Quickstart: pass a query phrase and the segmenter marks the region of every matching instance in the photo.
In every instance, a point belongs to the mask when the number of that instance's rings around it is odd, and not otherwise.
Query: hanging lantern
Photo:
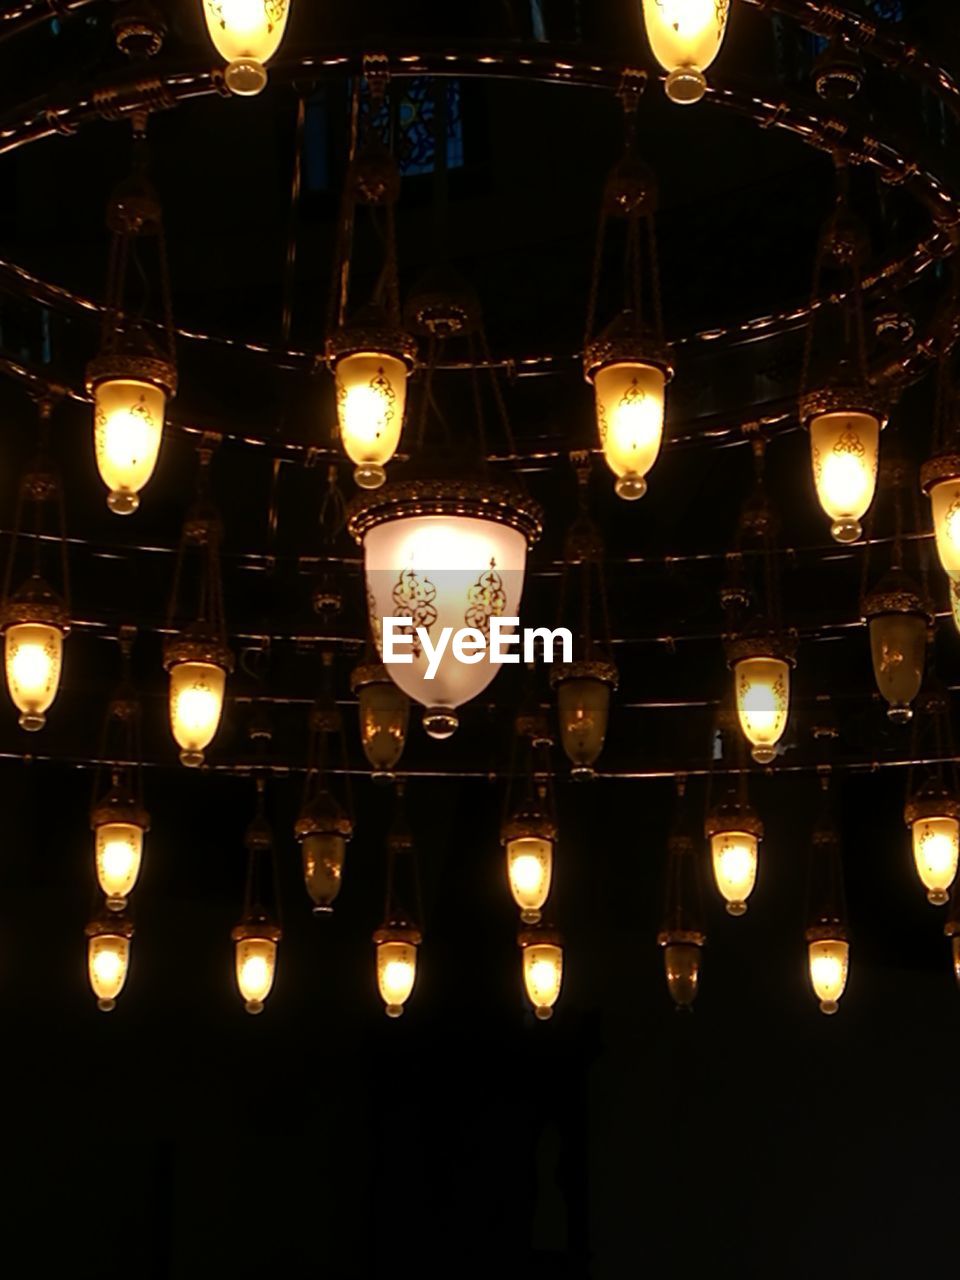
[[[518,943],[522,950],[523,978],[526,993],[538,1020],[548,1020],[553,1016],[553,1012],[561,991],[563,975],[563,951],[562,938],[556,931],[542,927],[523,929],[518,936]]]
[[[422,916],[417,858],[412,834],[406,820],[403,783],[398,783],[395,817],[387,840],[387,879],[383,925],[372,935],[376,953],[376,971],[378,987],[388,1018],[400,1017],[413,989],[417,972],[418,949],[422,941],[422,931],[416,920]]]
[[[949,900],[949,891],[955,880],[960,859],[960,801],[952,794],[934,785],[925,789],[910,799],[905,807],[904,819],[911,831],[913,855],[917,873],[927,892],[928,900],[934,905],[946,905]]]
[[[260,1014],[275,982],[278,946],[283,932],[266,905],[267,894],[272,891],[276,896],[276,872],[272,834],[264,814],[264,777],[257,777],[257,813],[246,832],[245,843],[248,857],[243,916],[230,935],[235,947],[235,969],[237,985],[247,1013]]]
[[[807,929],[808,963],[811,986],[820,1003],[820,1011],[828,1016],[838,1012],[840,999],[844,993],[847,982],[849,966],[849,943],[844,930],[838,926],[823,925]]]
[[[162,214],[158,198],[147,173],[146,136],[147,113],[134,113],[134,173],[113,192],[106,219],[112,239],[99,355],[86,366],[86,387],[94,406],[94,438],[97,467],[108,492],[108,506],[115,514],[128,515],[139,509],[140,493],[153,475],[161,443],[167,402],[177,391],[174,332]],[[159,286],[162,338],[157,342],[148,331],[145,310],[130,303],[129,264],[136,264],[138,285],[147,274],[143,251],[149,243],[156,247],[154,272]]]
[[[404,1013],[404,1005],[412,992],[416,977],[418,949],[423,937],[418,929],[396,925],[385,925],[374,933],[373,938],[376,948],[376,966],[378,987],[388,1017],[396,1018]]]
[[[733,640],[728,644],[727,659],[733,672],[737,713],[742,730],[751,747],[753,758],[760,764],[769,764],[776,758],[776,748],[786,728],[790,703],[790,672],[794,662],[793,649],[780,637],[771,634],[763,636],[748,636]]]
[[[224,71],[224,81],[231,92],[239,96],[253,96],[259,94],[267,84],[267,75],[264,64],[275,55],[281,44],[289,16],[291,0],[203,0],[204,15],[211,40],[217,51],[228,63]]]
[[[926,657],[927,637],[931,619],[919,589],[902,570],[892,569],[863,601],[863,615],[869,626],[872,662],[877,687],[888,704],[887,716],[896,723],[905,723],[913,717],[912,704],[920,691]]]
[[[951,941],[952,957],[955,980],[960,988],[960,881],[955,881],[954,891],[951,903],[949,918],[944,927],[944,933]]]
[[[492,618],[518,616],[528,547],[540,533],[540,509],[522,495],[493,482],[421,480],[392,483],[388,489],[367,494],[354,507],[348,528],[363,548],[371,627],[381,655],[383,617],[410,617],[413,630],[401,651],[412,661],[390,663],[390,675],[403,693],[424,705],[423,724],[430,737],[448,738],[458,726],[457,708],[481,694],[499,671],[485,647]],[[423,627],[434,645],[447,626],[455,633],[471,627],[477,634],[480,653],[472,654],[473,662],[460,661],[448,647],[431,679],[429,654],[414,630]]]
[[[616,667],[610,662],[596,660],[554,665],[550,672],[551,686],[557,690],[557,703],[562,747],[573,765],[572,776],[577,779],[589,779],[595,776],[594,765],[603,749],[608,722],[611,692],[617,688],[618,675]]]
[[[167,640],[164,647],[164,666],[169,675],[169,707],[171,730],[180,750],[180,762],[189,767],[199,767],[204,761],[204,752],[216,735],[222,715],[227,675],[233,670],[233,657],[226,640],[220,561],[221,524],[218,514],[207,498],[208,476],[211,454],[209,447],[201,447],[197,502],[184,523],[168,617],[168,626],[173,632],[182,581],[192,552],[198,562],[197,611],[193,622]]]
[[[386,667],[379,663],[363,662],[351,672],[351,689],[358,698],[361,741],[364,753],[372,768],[374,780],[390,780],[405,746],[409,718],[410,700],[391,678]]]
[[[873,502],[877,479],[880,432],[886,421],[886,414],[878,407],[866,407],[864,394],[856,388],[834,388],[812,393],[804,398],[801,407],[801,417],[810,434],[811,459],[816,492],[822,509],[831,520],[831,535],[840,543],[856,542],[862,535],[861,520]]]
[[[508,880],[512,896],[521,913],[521,920],[527,924],[539,923],[542,916],[542,909],[550,893],[553,869],[553,856],[557,833],[555,824],[534,806],[520,810],[502,824],[500,838],[505,849]]]
[[[105,897],[108,910],[121,913],[126,907],[128,897],[135,885],[140,871],[145,833],[149,830],[149,816],[130,792],[121,772],[116,770],[108,793],[92,808],[90,820],[95,842],[95,864],[98,883]]]
[[[763,835],[763,824],[746,802],[743,794],[733,790],[725,802],[708,813],[705,825],[705,833],[710,843],[712,866],[717,887],[726,904],[726,911],[733,916],[743,915],[747,910],[747,901],[755,886],[757,874],[759,845]]]
[[[392,458],[399,444],[403,424],[406,396],[406,382],[414,363],[415,348],[407,348],[400,356],[390,353],[390,339],[372,340],[369,335],[346,331],[327,344],[336,384],[337,406],[341,437],[345,451],[355,466],[354,479],[361,488],[371,489],[381,486],[386,478],[385,464]],[[358,343],[362,350],[350,349]]]
[[[937,454],[926,462],[921,469],[921,485],[931,503],[937,551],[941,565],[948,574],[960,573],[960,453],[945,452]]]
[[[693,839],[682,824],[682,817],[669,838],[665,905],[663,922],[657,938],[658,944],[663,950],[665,974],[668,990],[678,1011],[690,1011],[698,993],[702,950],[706,943],[706,935],[702,925],[702,909],[700,899],[700,887]],[[681,782],[679,792],[682,799],[684,789]]]
[[[956,575],[950,574],[948,577],[948,584],[952,617],[956,631],[960,634],[960,574]]]
[[[637,500],[647,491],[646,477],[658,458],[663,438],[666,388],[675,373],[669,350],[664,341],[655,232],[658,196],[655,176],[633,154],[635,135],[635,101],[627,97],[627,141],[624,155],[606,181],[601,212],[583,362],[585,380],[593,386],[598,434],[607,464],[616,477],[615,492],[624,500]],[[625,229],[622,277],[626,290],[624,309],[604,330],[597,332],[597,302],[600,295],[606,243],[617,223]]]
[[[730,10],[730,0],[643,0],[643,11],[647,35],[654,57],[666,72],[665,91],[670,100],[679,104],[692,104],[703,98],[707,85],[704,73],[717,57],[724,37]]]
[[[840,842],[828,808],[829,769],[822,769],[821,784],[824,795],[825,812],[814,831],[812,840],[810,885],[811,899],[810,923],[805,935],[807,946],[810,983],[824,1014],[831,1015],[836,1013],[847,982],[849,966],[849,947]]]
[[[88,972],[91,989],[97,998],[98,1008],[104,1012],[112,1011],[125,984],[129,968],[130,944],[134,931],[132,923],[123,916],[113,915],[107,919],[96,919],[86,926],[86,934],[88,941]]]
[[[329,691],[311,713],[310,724],[311,736],[308,769],[300,812],[295,825],[295,835],[300,844],[305,884],[314,906],[314,914],[329,914],[340,891],[347,843],[353,836],[353,820],[332,793],[328,761],[328,737],[335,734],[340,738],[342,761],[346,776],[346,745],[343,739],[341,717]],[[329,672],[333,654],[325,654],[325,669]]]

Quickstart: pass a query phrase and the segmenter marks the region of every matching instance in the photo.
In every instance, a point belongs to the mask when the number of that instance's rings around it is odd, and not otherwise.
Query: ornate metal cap
[[[517,936],[518,945],[524,949],[530,946],[539,945],[553,945],[563,948],[563,935],[557,930],[548,926],[539,926],[520,930]]]
[[[365,534],[374,527],[403,518],[430,515],[457,515],[497,521],[521,532],[531,546],[537,541],[542,531],[542,510],[538,503],[518,489],[499,482],[470,479],[412,478],[391,483],[381,489],[358,494],[352,501],[348,518],[349,533],[361,544]]]
[[[134,936],[134,926],[129,917],[121,913],[116,913],[106,917],[98,917],[88,923],[85,927],[85,934],[88,939],[107,936],[122,937],[128,940]]]
[[[932,620],[929,604],[924,600],[920,587],[901,569],[892,569],[883,577],[875,588],[865,596],[862,605],[862,613],[865,620],[889,614],[916,615]]]
[[[614,662],[602,660],[583,660],[565,664],[552,664],[550,672],[550,684],[552,689],[567,681],[578,680],[593,680],[606,684],[614,691],[618,686],[619,672]]]
[[[920,484],[923,491],[927,494],[938,484],[947,481],[960,480],[960,454],[950,452],[936,454],[923,464],[920,471]]]
[[[159,10],[148,0],[132,0],[118,9],[112,23],[112,28],[118,49],[131,58],[146,58],[155,56],[161,50],[167,31],[167,26]]]
[[[831,941],[846,942],[850,940],[846,926],[837,921],[822,921],[808,927],[805,932],[805,940],[809,943],[824,941]]]
[[[918,793],[908,800],[904,809],[904,822],[909,827],[920,820],[945,817],[960,820],[960,800],[945,789],[941,790],[925,790]]]
[[[392,942],[402,942],[417,946],[422,942],[422,931],[413,925],[398,921],[385,923],[373,933],[373,942],[377,945]]]
[[[295,823],[294,831],[297,839],[302,840],[308,836],[316,834],[340,835],[346,840],[351,839],[353,834],[353,822],[329,791],[323,790],[303,807]]]
[[[659,946],[664,947],[674,945],[690,945],[702,948],[706,943],[706,933],[700,930],[690,929],[664,929],[657,934],[657,942]]]
[[[858,53],[842,35],[831,40],[814,63],[814,82],[817,94],[825,101],[834,102],[849,101],[859,93],[864,80],[864,68]]]
[[[412,371],[416,366],[418,350],[415,338],[401,329],[385,324],[370,323],[344,326],[329,336],[326,343],[325,359],[332,372],[338,361],[350,355],[365,353],[389,355],[401,360],[407,365],[408,371]]]
[[[669,347],[654,334],[639,332],[634,325],[632,313],[624,313],[586,346],[583,355],[584,378],[592,385],[598,372],[605,367],[616,364],[645,364],[655,366],[663,372],[665,381],[669,383],[674,376],[675,368]]]
[[[350,684],[351,692],[356,693],[361,689],[376,684],[394,684],[385,665],[380,663],[362,663],[353,668],[350,674]]]
[[[90,810],[90,829],[95,830],[101,826],[113,823],[126,823],[136,826],[146,833],[150,828],[149,814],[133,797],[125,787],[120,784],[114,784],[104,797]]]
[[[165,642],[163,660],[164,669],[168,672],[175,666],[189,662],[204,663],[219,667],[229,675],[234,669],[234,656],[228,645],[217,636],[205,631],[201,628],[189,628],[178,635],[171,637]]]
[[[796,645],[790,637],[774,632],[767,632],[762,634],[738,636],[728,640],[725,645],[728,666],[732,668],[739,662],[753,658],[772,658],[784,661],[792,667],[796,666]]]
[[[449,269],[441,268],[432,272],[415,287],[408,299],[405,311],[406,322],[416,334],[442,339],[474,333],[481,324],[480,304],[474,292],[458,274]]]
[[[502,823],[500,834],[500,841],[504,845],[513,840],[529,838],[553,841],[557,839],[557,825],[547,816],[536,809],[518,811]]]
[[[13,596],[0,607],[0,631],[15,625],[33,623],[52,626],[66,634],[69,629],[69,618],[63,601],[44,580],[37,575],[32,575]]]
[[[820,387],[810,391],[801,396],[799,404],[799,415],[804,426],[808,427],[814,418],[831,413],[864,413],[875,417],[881,429],[886,426],[889,416],[889,401],[880,389],[870,385],[851,383]]]
[[[705,834],[708,839],[715,835],[726,833],[740,832],[754,836],[758,840],[763,839],[764,829],[763,824],[756,812],[748,805],[740,805],[734,797],[713,808],[708,814],[705,821]]]
[[[149,383],[161,389],[169,399],[176,395],[178,384],[177,368],[172,362],[152,352],[131,351],[103,352],[88,363],[85,373],[85,386],[88,394],[93,395],[98,385],[107,381],[127,379]]]
[[[237,942],[255,939],[278,943],[282,937],[282,930],[280,926],[266,918],[241,921],[231,932],[231,941]]]

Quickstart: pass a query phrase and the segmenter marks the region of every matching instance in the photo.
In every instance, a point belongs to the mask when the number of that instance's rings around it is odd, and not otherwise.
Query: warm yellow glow
[[[159,387],[143,381],[124,379],[112,379],[98,383],[94,390],[95,450],[98,471],[109,491],[108,504],[116,514],[130,514],[138,509],[140,492],[153,474],[161,442],[166,402],[165,392]]]
[[[938,555],[942,566],[948,573],[960,573],[960,479],[948,479],[933,486],[930,491],[930,495]]]
[[[702,73],[712,64],[721,46],[729,14],[729,0],[643,0],[644,19],[651,48],[656,59],[667,72],[666,90],[669,97],[679,103],[692,103],[702,98],[706,83]]]
[[[173,735],[181,749],[181,761],[188,766],[197,766],[203,762],[203,752],[213,739],[218,729],[223,707],[226,675],[223,669],[215,664],[202,662],[181,662],[171,668],[169,695],[170,718]]]
[[[97,826],[95,833],[95,859],[98,882],[111,910],[122,910],[126,899],[133,889],[137,880],[141,864],[144,833],[142,828],[133,823],[123,822],[111,822]]]
[[[88,938],[88,970],[90,985],[98,1001],[98,1006],[103,1012],[112,1010],[126,980],[129,961],[129,939],[121,935],[101,934]]]
[[[626,499],[640,498],[646,490],[645,477],[656,461],[663,437],[665,390],[665,374],[659,367],[638,362],[612,364],[600,368],[594,376],[597,420],[600,439],[608,466],[618,478],[616,488],[618,495]]]
[[[949,896],[948,892],[956,877],[960,858],[960,823],[956,818],[948,816],[918,818],[912,825],[912,840],[914,860],[919,877],[927,891],[929,900],[935,905],[946,905]]]
[[[955,934],[952,938],[952,952],[954,971],[957,983],[960,984],[960,934]]]
[[[811,460],[818,498],[823,509],[833,522],[831,532],[836,540],[844,543],[856,541],[862,533],[860,521],[872,502],[876,486],[879,449],[880,422],[875,415],[859,412],[831,412],[814,417],[810,423]]]
[[[378,488],[387,477],[383,467],[393,456],[399,444],[403,423],[406,394],[407,365],[395,356],[373,353],[354,353],[339,359],[335,369],[338,413],[341,436],[346,453],[356,466],[355,480],[363,488]]]
[[[52,704],[57,693],[61,676],[63,635],[59,628],[48,624],[27,622],[8,626],[5,635],[5,663],[8,689],[12,700],[20,712],[20,726],[28,730],[40,730],[45,722],[45,714]]]
[[[523,837],[507,841],[506,851],[508,875],[512,895],[521,912],[521,917],[525,923],[537,923],[541,917],[541,910],[549,894],[552,876],[552,864],[553,846],[550,840],[534,837]]]
[[[836,1013],[847,982],[849,958],[849,945],[846,941],[834,939],[830,940],[813,941],[808,944],[809,971],[812,988],[820,1001],[821,1011],[827,1014]]]
[[[416,977],[417,957],[417,947],[413,943],[404,941],[384,941],[377,944],[377,978],[380,994],[385,1004],[387,1016],[398,1017],[403,1013],[403,1005],[411,994]]]
[[[948,574],[949,590],[952,616],[955,628],[960,634],[960,574],[952,574]]]
[[[758,841],[755,835],[745,832],[724,831],[711,835],[711,853],[715,879],[719,890],[726,902],[728,912],[733,915],[742,915],[746,910],[746,902],[755,887],[758,864]]]
[[[737,711],[742,730],[753,748],[752,754],[759,763],[769,763],[775,758],[775,748],[786,727],[789,710],[790,682],[789,664],[782,659],[767,657],[752,657],[743,659],[736,663],[734,671]]]
[[[208,30],[215,48],[228,63],[224,76],[228,88],[237,95],[248,96],[260,93],[267,79],[263,66],[277,51],[282,40],[289,15],[290,0],[204,0],[203,6]]]
[[[248,1013],[255,1014],[261,1012],[273,986],[276,966],[277,943],[269,938],[252,936],[237,940],[235,944],[235,962],[237,985]]]
[[[561,989],[563,968],[563,952],[561,946],[551,943],[537,943],[523,948],[523,977],[527,995],[534,1007],[536,1016],[541,1019],[550,1019]]]

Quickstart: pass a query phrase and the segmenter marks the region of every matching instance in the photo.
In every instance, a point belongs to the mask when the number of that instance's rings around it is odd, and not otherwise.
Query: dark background
[[[387,1021],[376,990],[371,933],[381,920],[390,793],[365,777],[347,679],[361,636],[356,550],[339,540],[346,608],[337,620],[312,614],[325,474],[287,459],[284,442],[326,444],[334,407],[326,377],[183,340],[176,422],[256,437],[258,448],[228,438],[213,463],[226,523],[225,572],[229,631],[241,661],[208,772],[181,770],[166,725],[160,642],[178,530],[193,485],[192,438],[172,429],[140,513],[128,523],[108,515],[93,462],[87,405],[58,408],[52,446],[64,469],[76,620],[49,729],[27,743],[8,713],[1,724],[0,975],[4,1250],[10,1275],[104,1277],[511,1275],[610,1278],[656,1270],[678,1275],[918,1275],[953,1261],[960,1004],[940,923],[917,882],[901,815],[911,734],[888,725],[875,694],[857,602],[864,553],[832,547],[814,499],[805,439],[787,420],[769,448],[770,487],[780,515],[787,616],[803,635],[791,725],[779,765],[751,784],[766,830],[758,887],[743,921],[730,920],[706,883],[708,946],[695,1014],[673,1013],[655,943],[676,772],[707,767],[724,671],[718,586],[751,467],[735,424],[795,396],[803,336],[796,329],[763,343],[691,343],[671,395],[669,441],[641,505],[617,503],[600,462],[590,492],[610,550],[609,581],[621,678],[600,780],[573,785],[557,752],[560,837],[552,915],[567,937],[564,990],[553,1022],[537,1024],[525,1003],[498,833],[516,683],[503,673],[444,748],[413,727],[404,763],[414,775],[462,768],[466,778],[413,777],[408,794],[423,876],[425,936],[416,988],[402,1020]],[[516,432],[530,488],[548,509],[546,536],[531,561],[526,620],[551,619],[574,487],[564,450],[592,438],[591,403],[577,369],[601,181],[620,149],[619,106],[607,95],[567,87],[463,82],[463,165],[450,173],[450,257],[480,293],[494,352],[567,356],[550,376],[516,379],[508,392]],[[653,83],[640,106],[641,148],[661,182],[660,236],[667,332],[675,340],[804,301],[818,226],[833,202],[829,159],[787,136],[710,109],[674,110]],[[296,95],[280,83],[254,103],[204,100],[158,116],[151,126],[154,169],[167,217],[176,318],[181,327],[279,342]],[[113,1016],[99,1014],[86,983],[83,928],[93,906],[90,757],[118,666],[112,635],[123,621],[140,625],[134,667],[145,705],[146,800],[151,813],[128,984]],[[102,296],[105,198],[128,164],[126,128],[107,122],[2,157],[0,255],[87,296]],[[319,650],[333,642],[359,821],[334,918],[311,918],[292,836],[306,752],[306,711],[320,684]],[[834,799],[844,847],[853,950],[850,982],[838,1017],[822,1018],[807,984],[803,938],[810,833],[820,807],[810,733],[815,697],[830,693],[840,729]],[[247,1017],[235,989],[229,932],[240,914],[253,782],[226,770],[249,761],[250,706],[276,699],[268,810],[276,832],[284,926],[276,986],[262,1018]],[[333,74],[310,87],[292,343],[306,352],[322,346],[349,87]],[[416,36],[528,38],[534,29],[527,5],[319,4],[308,20],[295,2],[291,46]],[[44,22],[0,46],[3,114],[47,90],[62,96],[124,66],[109,42],[110,5],[94,3],[63,23]],[[711,77],[809,98],[814,42],[792,25],[737,4],[726,46]],[[0,297],[0,354],[75,382],[98,337],[89,317]],[[956,127],[931,98],[874,63],[859,111],[945,175],[956,171]],[[542,5],[548,38],[651,65],[634,3]],[[927,223],[914,201],[856,173],[854,194],[880,257],[898,253]],[[0,520],[9,531],[19,470],[35,448],[35,416],[22,387],[3,381]],[[398,231],[405,293],[433,260],[433,180],[405,178]],[[947,66],[960,63],[952,6],[904,2],[887,13]],[[930,379],[905,393],[888,436],[914,461],[929,449]],[[166,64],[210,65],[197,5],[170,5]],[[870,297],[870,316],[896,303],[922,327],[945,283],[937,268],[905,298]],[[955,682],[960,640],[941,617],[936,668]],[[685,813],[698,826],[706,787],[692,779]]]

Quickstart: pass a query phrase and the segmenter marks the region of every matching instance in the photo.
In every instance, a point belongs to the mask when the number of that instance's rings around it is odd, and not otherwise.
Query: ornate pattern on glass
[[[490,618],[503,616],[506,606],[506,594],[501,576],[496,570],[495,560],[491,559],[490,568],[482,573],[475,584],[468,591],[468,603],[465,615],[465,625],[481,632],[488,639]]]

